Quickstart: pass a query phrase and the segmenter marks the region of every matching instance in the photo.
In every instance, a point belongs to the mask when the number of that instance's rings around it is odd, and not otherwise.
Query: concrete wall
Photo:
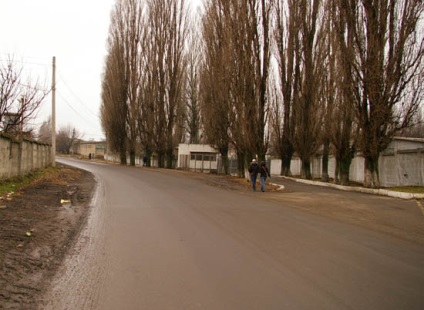
[[[382,185],[386,187],[397,186],[424,186],[424,149],[419,150],[399,151],[392,154],[386,154],[380,157],[379,166],[380,164],[380,181]]]
[[[115,163],[120,163],[120,155],[116,153],[107,153],[104,155],[104,159],[107,161],[109,161]],[[150,167],[155,167],[157,168],[159,166],[158,159],[156,155],[152,155],[150,159]],[[143,157],[141,156],[136,156],[135,159],[135,165],[138,166],[143,166]],[[128,166],[130,162],[130,158],[128,155],[127,157],[127,164]]]
[[[20,175],[24,175],[34,170],[47,167],[51,165],[51,145],[43,144],[28,140],[23,140],[22,144],[15,140],[7,136],[0,134],[0,179],[5,179]]]
[[[409,146],[408,143],[400,148],[390,148],[389,151],[382,154],[379,159],[379,171],[380,183],[382,187],[409,186],[424,186],[424,148],[404,149]],[[364,171],[365,161],[362,156],[356,156],[352,161],[350,168],[350,181],[364,183]],[[322,157],[316,157],[311,162],[311,169],[313,178],[321,178],[322,174]],[[300,176],[301,161],[297,158],[294,158],[291,162],[291,171],[293,176]],[[273,159],[271,162],[271,175],[280,175],[281,167],[281,159]],[[329,163],[329,174],[330,178],[334,178],[335,174],[335,158],[330,156]]]

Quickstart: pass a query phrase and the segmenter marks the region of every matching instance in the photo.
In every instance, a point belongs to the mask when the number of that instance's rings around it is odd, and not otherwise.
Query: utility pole
[[[52,78],[52,148],[51,152],[52,162],[52,166],[55,167],[56,149],[56,115],[55,111],[56,107],[55,108],[56,101],[55,103],[56,89],[56,58],[57,57],[53,56],[53,63],[52,67],[53,71]]]
[[[21,105],[20,109],[21,113],[19,128],[19,145],[18,164],[18,175],[21,176],[22,174],[22,166],[23,146],[23,131],[24,125],[23,127],[24,117],[24,113],[25,97],[22,97],[20,101]]]

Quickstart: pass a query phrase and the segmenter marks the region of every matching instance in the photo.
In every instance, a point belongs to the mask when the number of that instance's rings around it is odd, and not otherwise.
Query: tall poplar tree
[[[385,150],[395,134],[410,124],[423,99],[424,39],[422,34],[423,26],[421,22],[424,10],[424,2],[420,0],[385,0],[379,1],[363,0],[357,1],[351,0],[345,1],[339,0],[340,13],[346,17],[346,29],[352,36],[352,45],[345,48],[342,52],[349,56],[346,66],[351,75],[351,83],[350,88],[354,102],[360,130],[360,145],[365,161],[365,186],[376,188],[380,187],[379,176],[379,155]]]

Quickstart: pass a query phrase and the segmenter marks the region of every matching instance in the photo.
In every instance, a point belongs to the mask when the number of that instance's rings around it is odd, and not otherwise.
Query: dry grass
[[[402,187],[395,187],[387,188],[388,190],[401,192],[419,194],[424,194],[424,187],[422,186],[404,186]]]

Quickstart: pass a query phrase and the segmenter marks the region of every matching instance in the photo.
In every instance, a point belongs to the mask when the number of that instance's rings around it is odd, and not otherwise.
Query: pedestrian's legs
[[[251,178],[252,187],[253,191],[256,191],[256,175],[252,175]]]
[[[265,190],[265,185],[266,177],[261,177],[261,191],[264,192]]]

